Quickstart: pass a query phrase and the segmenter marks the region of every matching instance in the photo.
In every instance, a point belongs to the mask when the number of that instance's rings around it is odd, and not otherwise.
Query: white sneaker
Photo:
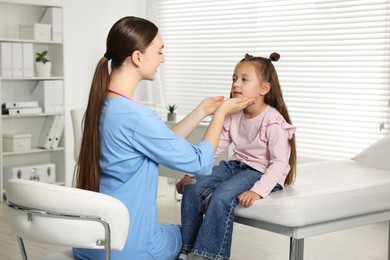
[[[207,258],[197,255],[193,254],[194,253],[189,253],[188,256],[188,260],[207,260]]]
[[[177,260],[187,260],[188,259],[188,255],[186,253],[182,252],[181,252],[178,257]]]

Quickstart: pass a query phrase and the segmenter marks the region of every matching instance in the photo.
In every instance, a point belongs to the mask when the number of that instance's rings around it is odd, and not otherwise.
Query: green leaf
[[[45,64],[45,63],[49,61],[49,59],[45,56],[48,55],[48,51],[46,50],[40,53],[38,52],[36,53],[36,57],[35,61],[37,62],[41,62]]]

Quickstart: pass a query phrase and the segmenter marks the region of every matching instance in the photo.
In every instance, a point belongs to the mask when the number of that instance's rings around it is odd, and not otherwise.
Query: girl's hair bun
[[[247,53],[246,53],[244,57],[244,59],[248,59],[253,58],[253,56]]]
[[[271,54],[269,58],[271,61],[278,61],[280,57],[280,55],[278,53],[275,52],[271,53]]]

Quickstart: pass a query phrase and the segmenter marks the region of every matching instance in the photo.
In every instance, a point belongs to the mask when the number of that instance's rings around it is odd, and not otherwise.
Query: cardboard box
[[[10,166],[4,167],[4,184],[9,180],[13,178],[32,180],[37,181],[49,183],[55,183],[56,177],[56,169],[55,164],[50,163],[48,164],[27,165],[19,166]]]
[[[10,152],[17,152],[26,151],[31,149],[31,134],[3,134],[3,151]]]
[[[51,25],[49,24],[45,24],[35,23],[32,25],[19,25],[19,35],[21,39],[31,39],[41,41],[51,41]]]

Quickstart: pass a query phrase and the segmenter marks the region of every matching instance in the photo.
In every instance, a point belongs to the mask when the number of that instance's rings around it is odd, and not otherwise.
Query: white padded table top
[[[250,208],[245,208],[239,205],[236,209],[235,214],[239,216],[281,225],[291,227],[299,227],[368,213],[377,212],[390,209],[390,171],[369,167],[359,162],[352,160],[334,160],[311,163],[297,164],[297,178],[293,185],[286,186],[284,190],[270,194],[266,199],[258,200]]]

